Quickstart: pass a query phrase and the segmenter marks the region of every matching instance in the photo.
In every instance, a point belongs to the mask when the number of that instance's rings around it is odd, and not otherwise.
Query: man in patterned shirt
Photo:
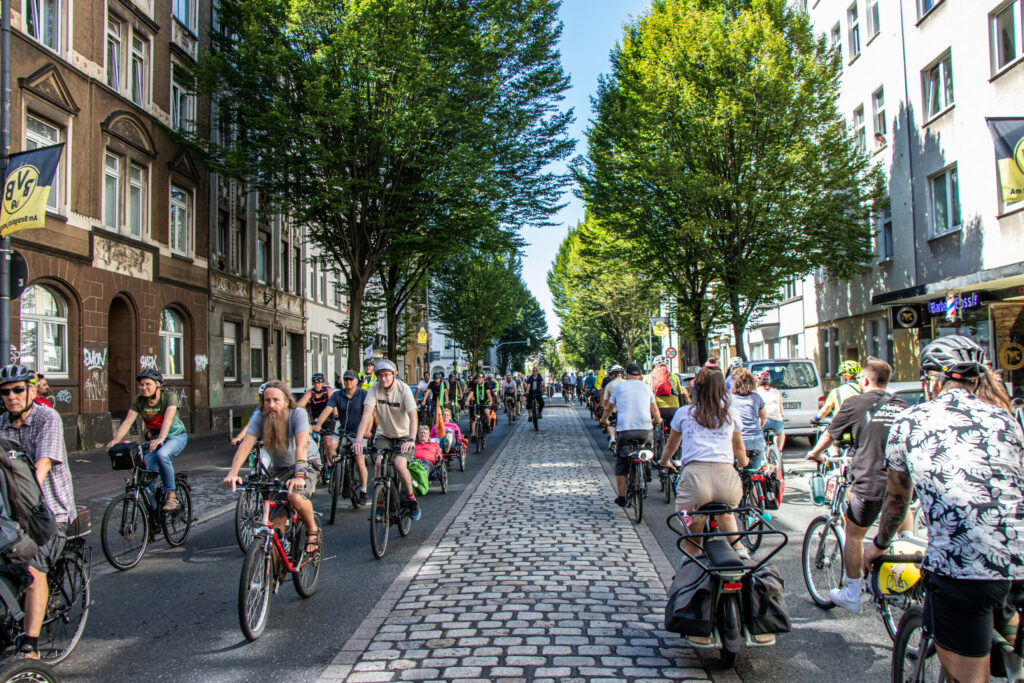
[[[989,657],[994,619],[1002,616],[1012,582],[1024,580],[1024,468],[1024,435],[1007,410],[980,398],[998,391],[998,385],[984,365],[985,351],[968,337],[946,336],[933,341],[920,354],[927,401],[904,411],[894,422],[885,448],[888,477],[885,508],[874,543],[865,550],[866,562],[884,554],[909,507],[912,486],[921,500],[929,541],[924,559],[925,581],[924,626],[933,634],[939,659],[955,681],[989,681]]]
[[[28,568],[33,581],[26,591],[24,602],[26,636],[22,638],[21,653],[37,658],[36,647],[44,616],[49,594],[46,576],[62,552],[66,539],[66,529],[76,510],[71,477],[63,435],[63,425],[59,413],[52,408],[35,403],[35,373],[22,365],[8,365],[0,370],[0,394],[7,412],[0,416],[0,437],[20,443],[23,451],[34,461],[36,479],[40,485],[43,501],[54,517],[57,531],[50,541],[39,547]]]

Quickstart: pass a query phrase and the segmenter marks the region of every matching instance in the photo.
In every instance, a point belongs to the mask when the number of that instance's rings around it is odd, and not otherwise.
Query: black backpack
[[[34,464],[22,450],[20,443],[7,439],[0,439],[0,473],[5,481],[8,498],[7,503],[12,517],[39,546],[45,545],[56,533],[57,529],[53,514],[47,507],[43,498],[41,489],[36,479]]]

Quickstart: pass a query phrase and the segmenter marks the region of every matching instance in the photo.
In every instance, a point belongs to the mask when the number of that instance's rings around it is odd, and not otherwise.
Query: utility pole
[[[11,0],[1,0],[0,5],[2,20],[0,27],[0,183],[5,179],[9,157],[10,143],[11,37]],[[10,270],[11,248],[9,237],[3,237],[0,241],[0,350],[4,361],[9,360],[11,335],[10,320]]]

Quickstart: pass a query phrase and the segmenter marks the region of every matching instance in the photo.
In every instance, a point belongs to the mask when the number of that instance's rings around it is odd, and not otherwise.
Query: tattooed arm
[[[877,533],[872,544],[865,547],[865,562],[867,563],[884,554],[903,522],[912,499],[913,488],[911,479],[908,473],[904,471],[889,469],[886,496],[885,502]]]

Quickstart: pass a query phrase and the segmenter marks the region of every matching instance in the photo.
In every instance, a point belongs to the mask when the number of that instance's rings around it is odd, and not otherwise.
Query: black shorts
[[[992,648],[992,628],[1004,626],[1011,613],[1006,606],[1013,582],[1006,580],[986,580],[956,579],[926,572],[925,577],[924,626],[932,635],[938,645],[956,654],[967,657],[983,657],[989,655]]]
[[[633,440],[642,440],[646,446],[652,445],[652,431],[648,430],[626,430],[620,432],[616,435],[617,447],[616,446],[615,474],[618,476],[626,476],[632,463],[631,453],[627,448]]]
[[[659,407],[659,412],[661,417],[664,424],[670,424],[676,412],[678,411],[678,407]]]
[[[849,521],[855,525],[864,528],[870,527],[878,518],[883,507],[884,501],[882,500],[872,501],[863,499],[858,494],[851,494],[846,512],[846,516]]]

